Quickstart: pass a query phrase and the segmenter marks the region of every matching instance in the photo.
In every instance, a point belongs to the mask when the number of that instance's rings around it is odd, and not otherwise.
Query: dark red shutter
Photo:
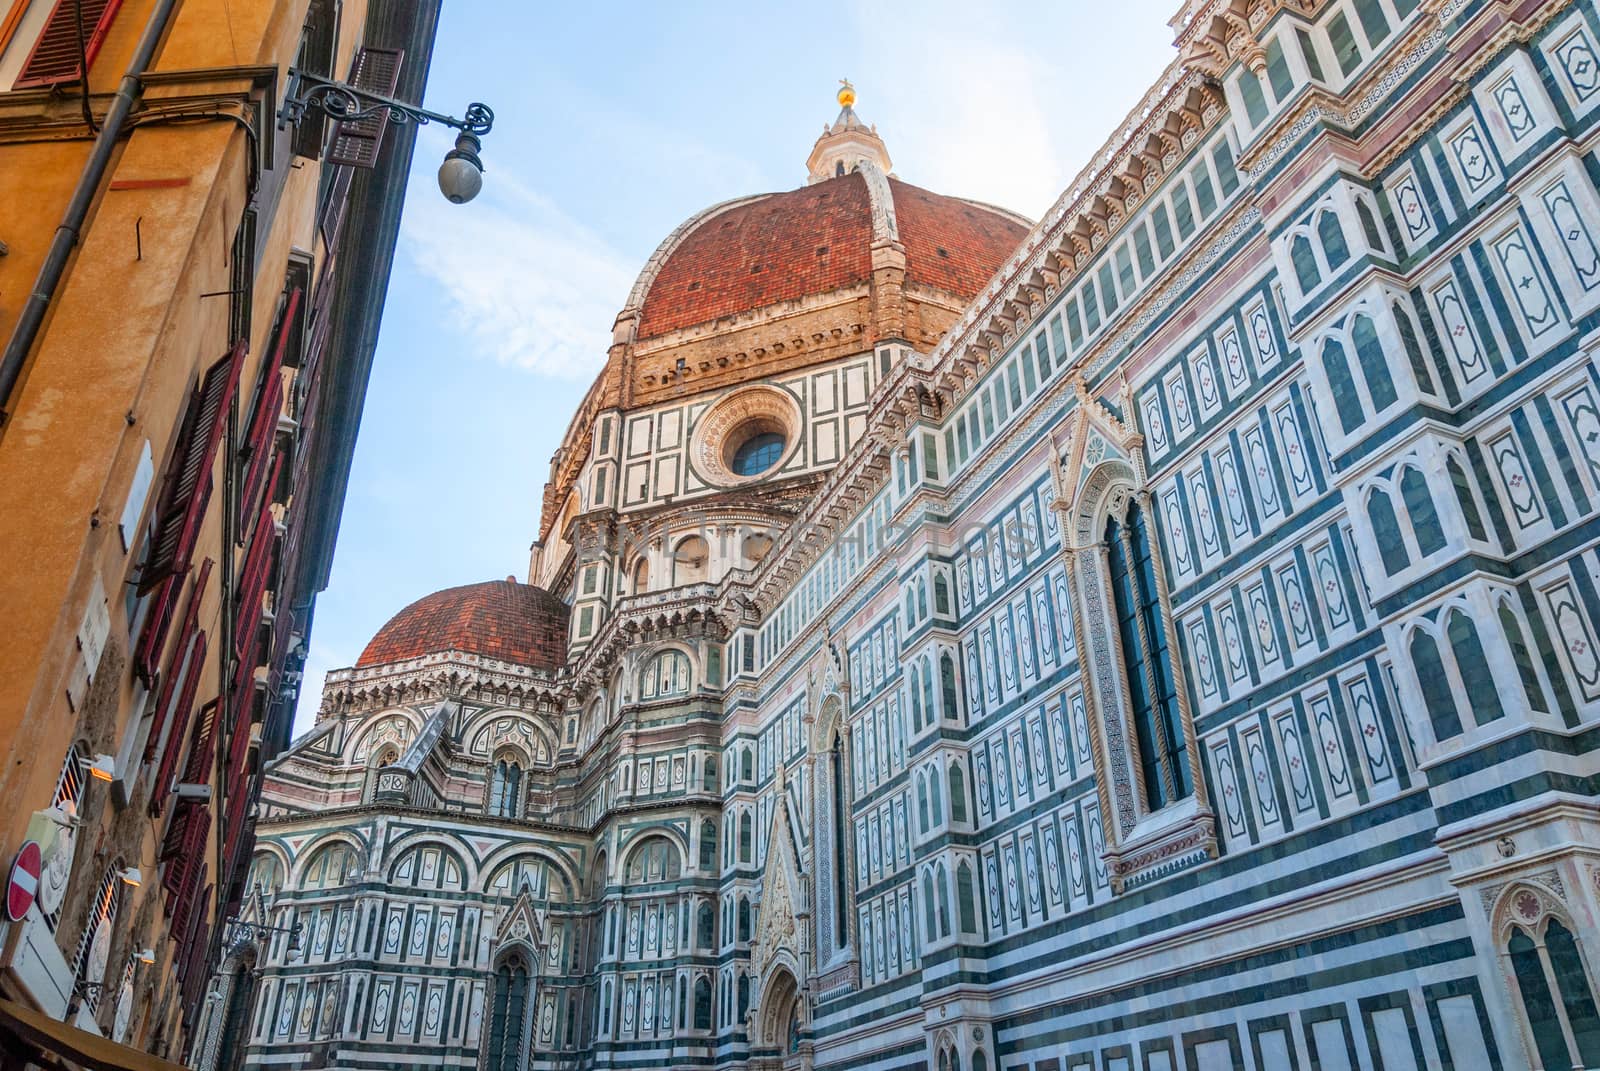
[[[158,510],[156,528],[148,558],[141,572],[138,591],[141,596],[187,566],[210,495],[212,470],[218,444],[226,428],[225,411],[234,398],[243,363],[245,344],[242,340],[208,370],[193,398],[175,454],[169,463]]]
[[[121,0],[57,0],[33,49],[13,85],[14,90],[80,80],[83,74],[80,61],[79,25],[76,18],[81,10],[84,54],[91,65],[103,42],[112,20],[121,4]]]
[[[184,783],[208,783],[215,745],[214,737],[218,700],[213,699],[201,709],[182,776]],[[152,815],[159,815],[166,797],[170,794],[177,771],[178,759],[182,750],[178,742],[187,728],[191,704],[181,704],[169,735],[169,743],[163,755],[149,805]]]
[[[357,121],[341,121],[335,129],[326,163],[366,168],[374,167],[389,120],[388,110],[381,110],[377,115]],[[352,66],[350,84],[357,89],[393,98],[404,54],[403,50],[379,48],[362,48],[357,54]]]
[[[182,578],[178,575],[168,575],[158,586],[148,608],[137,644],[134,659],[136,672],[147,687],[154,685],[163,643],[175,609]]]
[[[285,303],[279,328],[269,353],[246,439],[249,455],[240,498],[240,526],[254,509],[261,490],[262,482],[270,468],[276,431],[283,404],[283,382],[282,369],[302,296],[302,290],[297,287],[291,290]]]
[[[253,654],[250,645],[255,640],[255,631],[260,619],[263,596],[270,573],[272,554],[277,538],[274,518],[271,509],[263,505],[248,546],[239,584],[239,598],[235,632],[235,655]]]
[[[163,682],[143,754],[143,762],[151,762],[162,745],[161,736],[173,697],[181,686],[188,699],[182,702],[192,701],[195,682],[203,669],[205,640],[201,639],[198,648],[184,669],[184,655],[198,634],[198,611],[213,563],[211,559],[207,557],[191,587],[191,592],[172,659]]]

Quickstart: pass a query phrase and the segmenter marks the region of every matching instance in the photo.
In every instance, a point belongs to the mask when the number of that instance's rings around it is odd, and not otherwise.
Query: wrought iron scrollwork
[[[307,112],[318,111],[336,120],[354,122],[378,117],[386,113],[396,123],[412,122],[418,125],[437,123],[480,137],[492,129],[494,118],[492,108],[480,102],[469,103],[463,119],[434,112],[341,82],[336,82],[296,69],[291,69],[293,85],[279,113],[280,125],[298,123]]]

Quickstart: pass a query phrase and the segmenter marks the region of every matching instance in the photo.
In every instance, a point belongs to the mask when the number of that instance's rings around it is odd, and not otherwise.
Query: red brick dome
[[[905,287],[937,290],[965,304],[975,297],[1028,233],[1026,221],[992,206],[937,194],[890,177],[875,195],[866,176],[858,171],[786,192],[763,195],[708,210],[679,228],[652,260],[635,288],[639,312],[637,338],[645,339],[782,302],[822,295],[870,280],[873,242],[880,235],[903,246],[906,257]],[[875,206],[875,198],[893,203]]]
[[[401,661],[431,654],[455,650],[554,672],[564,665],[569,608],[560,599],[541,588],[507,579],[453,587],[425,596],[399,611],[378,631],[357,661],[358,667]]]

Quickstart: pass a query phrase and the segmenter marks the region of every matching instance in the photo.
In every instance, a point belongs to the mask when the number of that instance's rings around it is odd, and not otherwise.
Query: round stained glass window
[[[776,465],[782,457],[785,444],[785,436],[776,432],[761,432],[744,441],[733,454],[730,467],[734,473],[740,476],[755,476],[767,471]]]

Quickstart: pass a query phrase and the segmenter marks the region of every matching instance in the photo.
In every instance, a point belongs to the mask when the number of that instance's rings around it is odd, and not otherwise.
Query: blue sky
[[[664,236],[696,210],[731,197],[801,185],[809,147],[838,111],[833,95],[842,76],[857,86],[857,114],[879,128],[901,178],[940,192],[986,200],[1038,218],[1073,179],[1174,56],[1167,24],[1177,0],[971,2],[754,4],[714,2],[557,4],[474,0],[446,4],[425,104],[459,116],[468,101],[483,100],[496,110],[496,128],[484,141],[484,192],[468,206],[450,206],[437,192],[433,173],[450,141],[437,127],[422,130],[329,589],[319,600],[296,732],[310,728],[326,670],[352,664],[372,634],[402,605],[439,588],[524,573],[549,463],[574,408],[603,362],[612,322],[641,266]]]

